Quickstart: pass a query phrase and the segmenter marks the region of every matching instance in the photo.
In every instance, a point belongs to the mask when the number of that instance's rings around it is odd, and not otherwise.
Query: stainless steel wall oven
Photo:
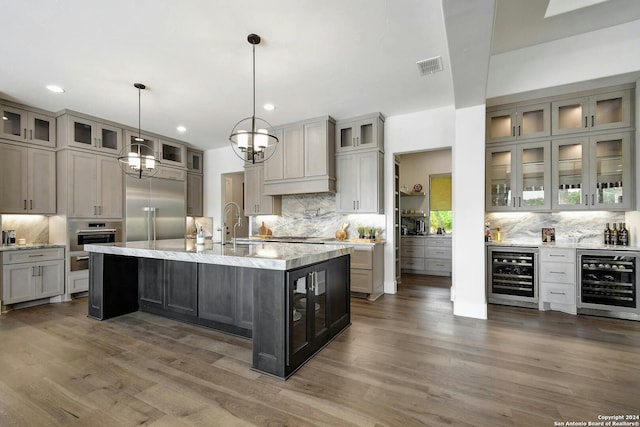
[[[99,222],[77,221],[69,221],[70,271],[88,270],[88,253],[84,251],[84,244],[103,244],[114,243],[122,240],[122,222]]]
[[[491,303],[537,308],[538,304],[538,248],[487,246],[487,301]]]
[[[639,276],[638,265],[640,258],[640,252],[596,250],[582,250],[577,252],[578,260],[577,307],[579,313],[606,315],[617,317],[629,317],[620,314],[626,313],[636,320],[640,320],[638,281]]]

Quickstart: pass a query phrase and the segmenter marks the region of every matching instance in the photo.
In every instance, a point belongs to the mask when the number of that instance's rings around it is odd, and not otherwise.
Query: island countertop
[[[266,269],[271,270],[288,270],[316,263],[352,253],[353,247],[346,245],[279,243],[261,243],[237,244],[236,248],[230,243],[223,245],[206,241],[205,246],[198,247],[193,239],[169,239],[153,242],[141,241],[110,244],[88,244],[84,246],[85,251],[107,254],[191,262]]]

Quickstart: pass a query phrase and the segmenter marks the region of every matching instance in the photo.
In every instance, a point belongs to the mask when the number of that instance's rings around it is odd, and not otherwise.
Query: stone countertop
[[[609,245],[588,243],[573,243],[567,242],[545,243],[517,242],[519,241],[504,241],[502,242],[486,242],[486,246],[513,247],[544,248],[559,248],[583,250],[606,250],[629,251],[640,251],[640,247],[632,246]]]
[[[11,246],[4,245],[0,246],[0,252],[8,251],[23,250],[41,249],[54,248],[65,248],[66,246],[65,244],[61,244],[39,243],[31,243],[33,244],[21,245],[9,245]]]
[[[145,241],[117,243],[108,245],[92,244],[85,245],[85,251],[90,252],[138,257],[213,264],[273,270],[286,270],[301,267],[352,253],[352,246],[346,245],[257,242],[245,243],[238,243],[234,251],[233,244],[220,245],[207,240],[200,249],[192,239],[171,239],[157,241],[151,244]]]
[[[377,242],[353,241],[349,240],[349,239],[341,241],[335,238],[329,237],[311,237],[298,240],[289,241],[283,240],[277,240],[277,238],[270,240],[269,237],[244,237],[240,238],[236,238],[236,241],[242,243],[256,243],[260,242],[275,243],[285,243],[289,244],[293,243],[304,244],[320,244],[341,245],[356,246],[360,245],[369,246],[385,244],[385,240],[375,241]]]

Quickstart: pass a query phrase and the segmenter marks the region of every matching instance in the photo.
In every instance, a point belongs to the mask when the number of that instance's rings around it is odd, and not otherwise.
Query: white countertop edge
[[[65,244],[61,244],[39,243],[32,243],[34,244],[20,245],[9,245],[11,246],[4,245],[0,246],[0,252],[8,251],[25,250],[43,249],[54,248],[65,248],[66,246]]]
[[[198,251],[195,244],[191,243],[187,246],[182,239],[168,241],[160,241],[159,244],[167,246],[174,245],[174,247],[156,248],[143,247],[147,242],[140,242],[118,243],[114,245],[87,244],[84,251],[116,255],[133,256],[138,257],[213,264],[274,270],[288,270],[316,263],[349,254],[353,251],[352,247],[345,245],[315,245],[288,243],[259,243],[247,245],[239,245],[235,253],[232,244],[225,245],[221,252],[220,245],[207,245],[204,250]],[[276,253],[276,257],[263,257],[258,254],[249,252],[249,248],[255,249],[259,247],[267,252]]]

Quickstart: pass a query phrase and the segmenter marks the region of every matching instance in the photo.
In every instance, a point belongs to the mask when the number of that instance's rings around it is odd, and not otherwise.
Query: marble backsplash
[[[618,223],[625,222],[625,212],[612,212],[598,211],[596,212],[573,212],[539,213],[530,212],[526,213],[485,213],[485,223],[489,221],[492,234],[498,225],[503,233],[503,241],[515,241],[527,244],[537,244],[542,243],[541,228],[555,228],[556,242],[571,243],[598,244],[602,243],[603,237],[603,231],[606,223]]]
[[[320,193],[316,194],[307,194],[282,196],[282,215],[278,216],[273,215],[252,217],[252,234],[257,234],[263,221],[267,228],[271,229],[274,236],[335,237],[335,232],[344,223],[348,223],[347,233],[349,238],[358,237],[357,227],[362,226],[368,228],[375,227],[378,231],[377,237],[385,238],[385,215],[371,214],[342,214],[336,212],[335,194],[327,193]]]
[[[206,238],[210,238],[214,235],[213,222],[213,217],[192,217],[186,216],[186,223],[185,236],[194,237],[196,236],[198,230],[202,227],[204,233]],[[220,237],[218,232],[217,238]]]
[[[16,239],[24,238],[27,244],[40,243],[49,243],[49,221],[48,217],[41,215],[5,215],[0,216],[0,222],[2,230],[16,230]]]

